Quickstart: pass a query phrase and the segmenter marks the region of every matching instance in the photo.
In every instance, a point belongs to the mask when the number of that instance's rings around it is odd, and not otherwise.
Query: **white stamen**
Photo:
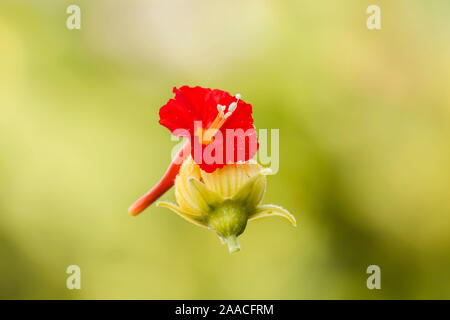
[[[238,105],[238,103],[242,96],[239,93],[235,95],[235,97],[237,100],[236,102],[232,102],[228,107],[228,111],[224,116],[225,119],[232,115],[232,114],[236,109]]]
[[[235,111],[237,107],[237,103],[236,102],[232,102],[234,103],[231,103],[228,109],[228,112],[232,112],[231,113]]]
[[[238,105],[238,103],[242,96],[239,93],[235,95],[235,97],[237,100],[236,102],[232,102],[228,107],[228,109],[227,113],[224,114],[224,112],[226,108],[226,106],[218,104],[217,105],[217,109],[219,113],[219,115],[223,116],[225,119],[232,115],[232,114],[236,109]]]
[[[219,113],[219,114],[223,115],[225,108],[225,106],[219,104],[217,105],[217,109]]]

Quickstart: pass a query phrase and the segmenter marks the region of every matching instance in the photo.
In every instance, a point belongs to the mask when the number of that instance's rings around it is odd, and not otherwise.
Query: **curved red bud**
[[[174,185],[175,179],[184,160],[189,156],[190,152],[190,142],[189,139],[186,143],[178,153],[161,179],[155,186],[144,195],[131,205],[128,210],[131,215],[136,216],[148,207]]]

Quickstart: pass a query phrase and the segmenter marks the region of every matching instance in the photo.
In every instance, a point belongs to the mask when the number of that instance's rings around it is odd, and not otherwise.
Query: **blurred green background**
[[[309,299],[450,298],[450,1],[377,0],[369,1],[278,1],[260,0],[238,1],[121,1],[1,0],[0,13],[0,298],[115,299]],[[280,129],[280,171],[269,179],[264,203],[275,203],[289,209],[297,218],[298,228],[277,217],[251,222],[240,239],[242,251],[232,256],[212,232],[191,225],[164,208],[152,207],[136,218],[127,213],[128,206],[156,182],[167,167],[173,145],[169,131],[158,124],[158,110],[172,95],[172,87],[188,84],[242,93],[245,100],[253,105],[256,128]],[[66,267],[72,264],[81,266],[82,290],[66,290]],[[66,29],[66,7],[72,3],[81,6],[81,30]],[[366,268],[373,263],[381,267],[381,290],[366,289]],[[382,30],[368,31],[366,8],[372,4],[380,5]],[[162,199],[174,201],[172,189]]]

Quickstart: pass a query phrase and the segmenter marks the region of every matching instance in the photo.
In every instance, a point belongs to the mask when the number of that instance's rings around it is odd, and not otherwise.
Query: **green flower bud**
[[[203,172],[191,157],[185,160],[175,181],[175,194],[178,205],[166,202],[158,202],[158,206],[169,208],[183,218],[196,225],[214,230],[223,243],[227,243],[230,253],[241,250],[236,237],[244,232],[247,222],[253,220],[268,216],[278,215],[287,219],[296,227],[295,217],[286,210],[280,207],[272,205],[260,205],[267,183],[266,175],[271,174],[271,170],[260,166],[257,162],[236,163],[227,165],[211,173]]]

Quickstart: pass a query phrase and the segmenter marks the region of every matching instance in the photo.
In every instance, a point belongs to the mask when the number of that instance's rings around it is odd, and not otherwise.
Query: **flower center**
[[[215,135],[220,129],[226,121],[228,117],[232,115],[232,113],[236,110],[238,103],[241,98],[241,94],[236,94],[237,101],[233,102],[229,105],[226,114],[225,111],[226,106],[218,104],[217,107],[218,113],[216,117],[209,127],[205,130],[200,127],[196,129],[195,135],[199,138],[199,142],[205,145],[211,144]]]

